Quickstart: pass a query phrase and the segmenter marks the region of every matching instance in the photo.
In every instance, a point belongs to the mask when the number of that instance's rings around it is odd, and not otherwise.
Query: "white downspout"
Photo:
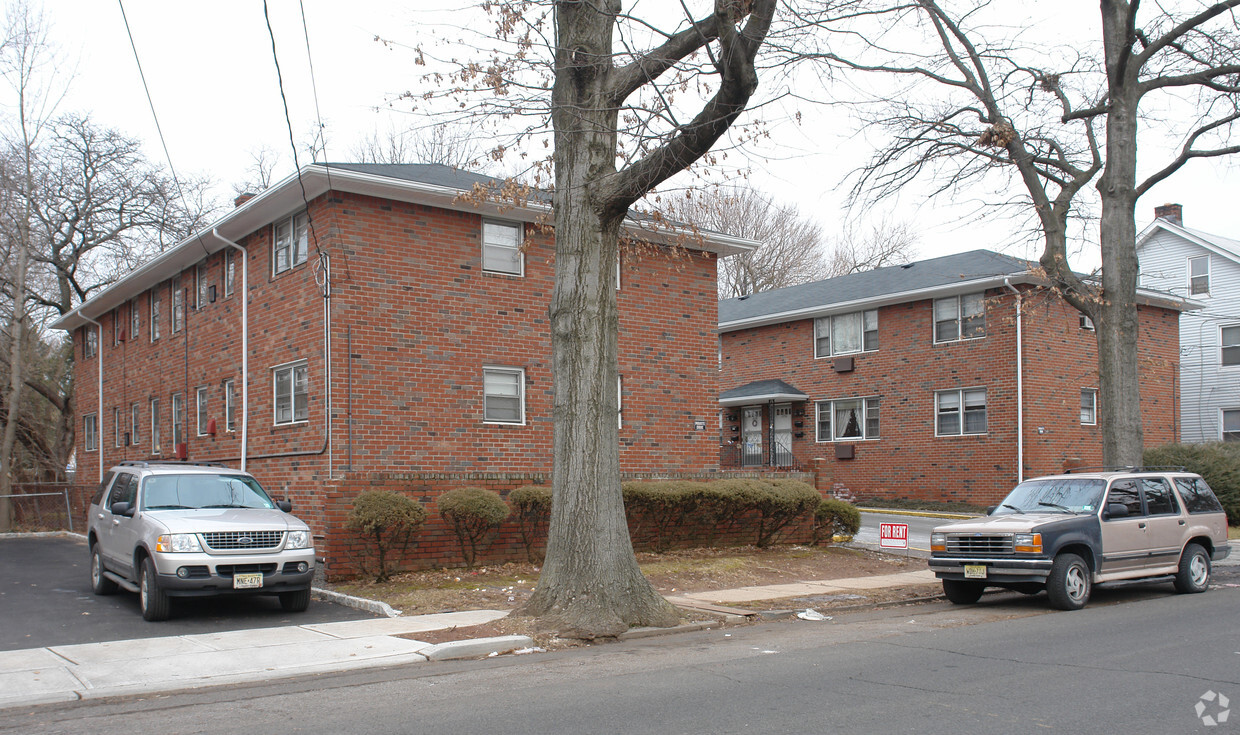
[[[214,237],[237,251],[241,254],[242,268],[242,384],[242,414],[240,468],[243,472],[247,470],[248,440],[248,386],[249,382],[248,359],[249,355],[248,344],[248,303],[249,299],[248,284],[248,254],[246,250],[234,242],[222,236],[217,228],[213,228],[212,233]]]
[[[102,439],[103,413],[103,404],[102,395],[103,385],[102,344],[103,336],[101,323],[85,316],[85,314],[80,314],[84,320],[96,326],[96,357],[98,365],[97,399],[98,403],[96,425],[96,440],[99,459],[99,481],[103,482],[104,472],[104,464],[103,451],[104,443]]]
[[[1016,371],[1017,395],[1018,447],[1018,484],[1023,482],[1024,448],[1023,398],[1023,341],[1022,336],[1023,314],[1023,295],[1021,291],[1010,284],[1010,278],[1005,277],[1004,286],[1016,295]]]

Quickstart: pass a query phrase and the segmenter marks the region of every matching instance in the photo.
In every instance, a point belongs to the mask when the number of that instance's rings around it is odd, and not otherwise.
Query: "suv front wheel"
[[[1092,584],[1090,569],[1084,560],[1075,553],[1061,553],[1054,559],[1046,585],[1049,601],[1052,607],[1062,610],[1075,610],[1083,608],[1089,600]]]
[[[91,547],[91,563],[90,572],[92,591],[95,595],[112,595],[119,589],[117,583],[103,575],[106,569],[103,563],[102,556],[96,544]]]
[[[170,612],[170,600],[167,594],[159,588],[158,580],[154,564],[150,557],[145,557],[142,562],[139,575],[139,587],[140,607],[144,619],[148,621],[162,621],[168,619]]]
[[[977,603],[986,587],[982,584],[977,582],[945,579],[942,582],[945,597],[953,604],[961,605]]]
[[[1182,554],[1174,583],[1175,590],[1180,593],[1196,593],[1203,592],[1208,588],[1211,571],[1210,558],[1204,548],[1197,544],[1189,543]]]

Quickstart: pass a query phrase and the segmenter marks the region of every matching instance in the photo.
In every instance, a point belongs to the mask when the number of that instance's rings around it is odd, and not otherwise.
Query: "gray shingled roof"
[[[387,164],[365,163],[326,163],[321,165],[328,169],[339,169],[372,175],[381,176],[465,191],[469,191],[475,183],[485,186],[502,186],[505,180],[437,164]],[[530,198],[545,199],[545,192],[533,191]]]
[[[1000,278],[1027,272],[1034,264],[1028,261],[987,250],[976,250],[897,266],[890,266],[809,283],[721,301],[719,305],[719,325],[794,312],[817,309],[828,310],[833,304],[848,304],[909,293],[966,284],[972,281]]]
[[[722,392],[719,396],[719,402],[723,405],[737,405],[757,401],[803,401],[808,399],[808,395],[783,381],[775,379],[751,382],[743,386]]]

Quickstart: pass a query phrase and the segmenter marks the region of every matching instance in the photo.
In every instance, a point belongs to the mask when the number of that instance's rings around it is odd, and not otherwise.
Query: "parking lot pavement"
[[[227,631],[376,618],[370,613],[315,599],[305,613],[284,613],[275,597],[249,597],[194,598],[175,600],[171,620],[151,624],[142,619],[136,594],[121,591],[111,596],[92,595],[89,579],[89,557],[84,540],[76,537],[0,537],[0,621],[0,651],[118,640],[215,633]]]

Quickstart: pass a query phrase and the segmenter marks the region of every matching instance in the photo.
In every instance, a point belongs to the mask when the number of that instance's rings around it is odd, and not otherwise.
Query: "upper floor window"
[[[985,302],[983,293],[974,293],[934,300],[934,339],[936,343],[980,338],[985,336]]]
[[[1210,289],[1210,259],[1208,255],[1189,257],[1188,261],[1189,295],[1209,294]]]
[[[93,326],[88,326],[83,328],[84,335],[83,350],[83,359],[89,359],[96,356],[98,349],[98,335],[97,328]]]
[[[137,338],[140,332],[140,319],[139,302],[137,298],[130,300],[130,308],[129,312],[130,318],[130,332],[129,337],[132,341]]]
[[[524,414],[524,370],[517,368],[484,368],[484,422],[491,423],[524,424]]]
[[[195,269],[196,291],[196,309],[203,309],[208,302],[209,298],[209,283],[207,267],[205,261],[199,263]]]
[[[1080,423],[1083,425],[1096,425],[1097,421],[1097,389],[1086,388],[1080,390]]]
[[[309,240],[308,215],[304,211],[273,224],[274,233],[273,240],[273,274],[279,274],[307,261]]]
[[[936,393],[936,435],[941,436],[984,434],[987,430],[987,393],[985,388],[972,388],[970,389],[942,391]]]
[[[1220,327],[1220,343],[1221,347],[1220,354],[1221,366],[1240,366],[1240,324]]]
[[[157,289],[152,289],[150,296],[150,337],[152,342],[160,338],[161,334],[161,299]]]
[[[849,440],[864,440],[880,438],[879,427],[879,397],[864,398],[817,402],[817,442]]]
[[[815,356],[820,357],[878,350],[878,310],[863,311],[815,319]]]
[[[174,334],[182,330],[184,326],[185,310],[185,295],[181,285],[181,281],[179,277],[172,281],[172,331]]]
[[[523,275],[524,264],[521,249],[523,237],[523,226],[518,224],[484,221],[482,225],[482,267],[484,271],[519,275]]]
[[[224,266],[224,296],[228,297],[232,295],[234,291],[235,278],[236,272],[236,264],[235,251],[230,248],[225,251]]]
[[[308,421],[308,364],[303,361],[273,368],[274,406],[274,421],[276,425]]]
[[[111,311],[112,335],[112,342],[114,347],[120,346],[124,339],[124,323],[121,318],[121,311],[119,307]]]

